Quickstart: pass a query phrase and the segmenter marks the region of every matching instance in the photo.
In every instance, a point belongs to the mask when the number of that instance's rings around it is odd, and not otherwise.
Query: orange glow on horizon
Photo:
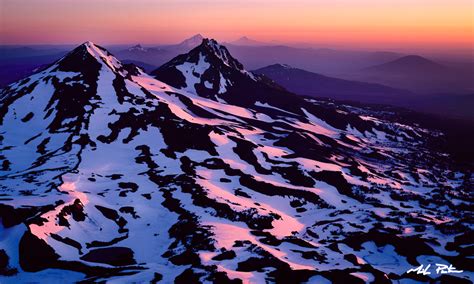
[[[0,0],[0,35],[1,43],[17,44],[62,43],[77,43],[90,40],[103,44],[136,43],[152,44],[177,42],[196,33],[223,41],[230,41],[244,35],[260,41],[299,42],[329,44],[362,45],[368,47],[399,47],[473,48],[474,42],[474,3],[470,0],[420,0],[416,1],[400,0],[377,1],[373,0],[314,0],[276,1],[252,0],[243,0],[238,3],[228,0],[217,1],[201,0],[194,1],[184,0],[166,1],[134,0],[95,1],[89,0],[78,1],[68,0]]]

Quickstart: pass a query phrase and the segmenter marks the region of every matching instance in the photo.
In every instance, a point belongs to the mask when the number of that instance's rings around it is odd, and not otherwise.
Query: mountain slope
[[[264,76],[254,74],[244,69],[243,65],[229,53],[226,47],[211,39],[204,39],[200,45],[189,52],[178,56],[151,73],[155,78],[181,90],[220,102],[224,102],[242,107],[261,107],[267,103],[296,115],[305,115],[304,109],[311,112],[318,112],[320,117],[332,125],[344,128],[350,123],[358,125],[364,129],[365,125],[359,118],[350,114],[342,115],[335,110],[308,103],[302,98],[291,93]]]
[[[305,100],[252,77],[220,49],[216,50],[211,75],[223,74],[227,65],[229,75],[241,74],[236,82],[251,80],[258,90],[274,90],[278,105],[261,101],[257,91],[246,101],[247,108],[204,97],[200,94],[170,86],[144,73],[132,65],[124,65],[100,46],[87,42],[43,70],[9,86],[0,93],[0,218],[0,269],[2,282],[101,281],[123,282],[204,283],[279,282],[365,281],[410,280],[426,281],[438,275],[423,276],[404,272],[423,261],[451,263],[459,269],[470,270],[466,234],[472,234],[469,211],[464,211],[473,198],[467,187],[471,172],[457,167],[436,146],[441,134],[411,125],[391,122],[374,110],[325,103],[315,100]],[[446,281],[472,277],[467,273],[440,277]],[[195,52],[190,52],[186,66],[195,66]]]
[[[157,67],[158,66],[148,64],[144,62],[134,60],[124,59],[126,60],[121,60],[122,63],[128,64],[132,64],[141,68],[146,72],[150,72],[156,69]]]
[[[412,95],[410,92],[381,85],[362,82],[352,81],[329,77],[289,66],[280,64],[275,64],[265,67],[256,70],[252,73],[265,75],[287,89],[297,94],[315,97],[325,97],[340,100],[348,100],[373,103],[387,103],[400,101],[402,95],[408,98]]]

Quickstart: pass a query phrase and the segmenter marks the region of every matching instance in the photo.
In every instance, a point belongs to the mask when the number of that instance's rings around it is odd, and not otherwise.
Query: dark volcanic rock
[[[19,246],[19,262],[21,267],[24,271],[33,272],[39,271],[51,267],[53,267],[60,256],[43,240],[40,239],[31,233],[32,232],[27,231],[23,236],[20,241]]]
[[[91,262],[102,263],[109,264],[115,266],[123,266],[137,264],[133,257],[134,253],[130,248],[124,247],[109,247],[107,248],[93,249],[80,258],[83,260]]]
[[[7,276],[12,276],[16,274],[18,272],[16,268],[11,268],[9,265],[9,257],[3,249],[0,249],[0,275]]]

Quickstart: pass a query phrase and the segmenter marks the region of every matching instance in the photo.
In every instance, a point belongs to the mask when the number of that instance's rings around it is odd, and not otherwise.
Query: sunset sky
[[[300,42],[371,47],[400,47],[473,48],[474,41],[474,0],[301,0],[285,1],[243,0],[237,1],[229,0],[215,1],[166,0],[0,0],[0,38],[2,44],[33,44],[78,43],[89,40],[104,44],[135,43],[151,44],[176,42],[197,33],[223,41],[233,40],[243,35],[262,41]]]

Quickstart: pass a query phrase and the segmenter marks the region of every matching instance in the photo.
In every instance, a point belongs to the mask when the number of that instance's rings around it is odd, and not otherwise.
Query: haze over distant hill
[[[251,39],[246,36],[244,36],[234,41],[229,42],[229,44],[235,45],[246,46],[263,46],[276,45],[274,44],[262,42],[252,39]]]
[[[26,76],[29,76],[34,70],[58,59],[68,52],[59,48],[54,48],[40,49],[31,47],[13,46],[15,47],[4,46],[0,46],[0,89],[8,84]]]
[[[456,94],[458,93],[422,95],[401,89],[398,89],[378,84],[346,80],[330,77],[281,64],[275,64],[252,71],[257,74],[263,74],[294,93],[314,97],[324,97],[337,100],[345,100],[364,103],[386,104],[408,108],[413,110],[459,118],[474,120],[474,113],[472,109],[474,105],[474,93],[468,94]]]
[[[399,101],[402,97],[408,98],[413,95],[411,92],[399,89],[389,87],[378,84],[352,81],[334,78],[292,67],[288,65],[280,64],[275,64],[252,71],[257,74],[262,74],[270,78],[290,91],[297,94],[320,98],[323,97],[340,100],[346,100],[373,103],[391,103],[395,101]]]
[[[409,55],[398,58],[394,60],[372,66],[356,71],[348,72],[348,74],[342,76],[348,78],[371,82],[380,83],[394,87],[405,88],[420,93],[472,93],[474,90],[474,76],[471,70],[465,70],[446,66],[434,61],[418,55]]]
[[[253,46],[231,45],[228,46],[229,51],[242,61],[245,66],[250,69],[257,69],[276,63],[287,64],[299,68],[328,75],[358,70],[370,66],[383,63],[401,56],[399,53],[383,52],[360,51],[348,50],[305,48],[300,48],[283,45]]]
[[[417,74],[421,74],[425,72],[434,73],[444,73],[448,71],[446,67],[440,64],[428,59],[421,56],[415,55],[408,55],[392,61],[378,65],[369,67],[364,70],[371,72],[379,72],[396,75],[408,74],[409,75]]]

